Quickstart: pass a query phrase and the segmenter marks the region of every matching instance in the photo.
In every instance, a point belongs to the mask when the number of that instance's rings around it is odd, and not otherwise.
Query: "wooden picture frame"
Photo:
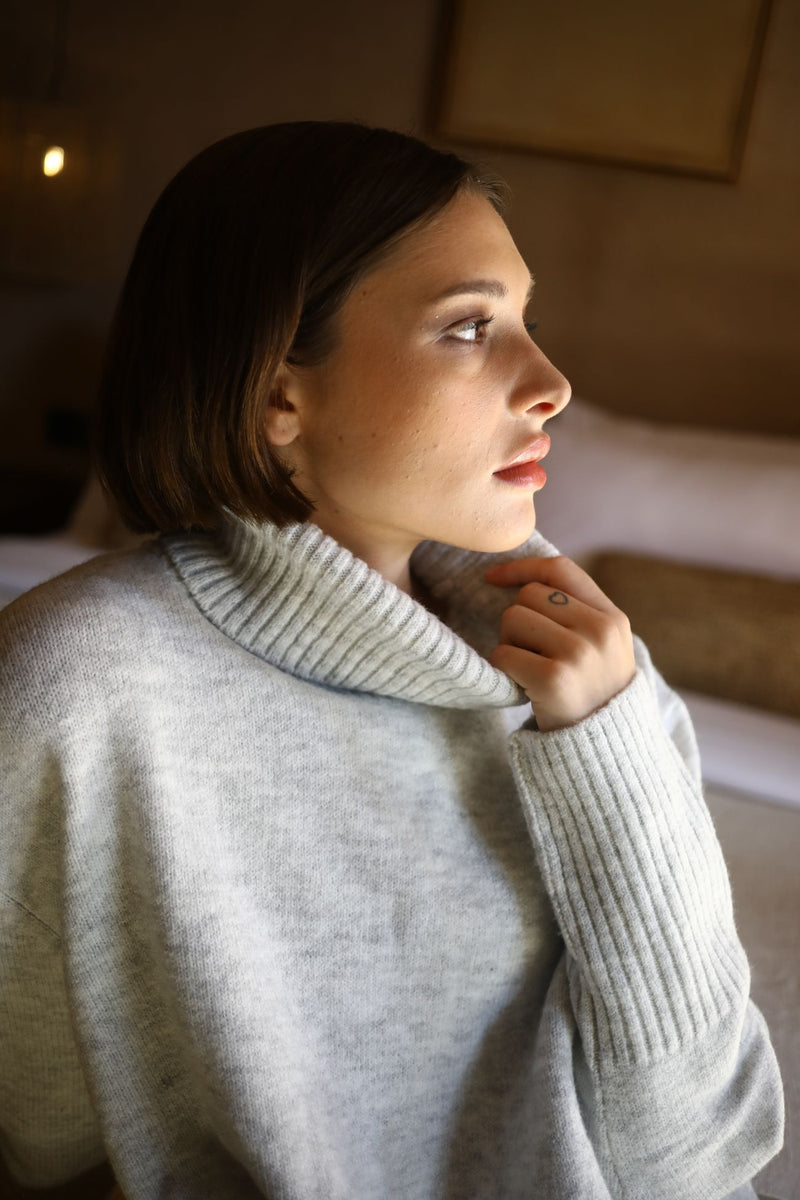
[[[732,181],[737,179],[770,12],[770,0],[583,0],[450,0],[444,11],[431,108],[431,133],[449,141]]]

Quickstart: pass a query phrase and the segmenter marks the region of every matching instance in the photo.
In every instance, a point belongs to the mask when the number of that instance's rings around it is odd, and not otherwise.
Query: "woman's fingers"
[[[504,611],[501,621],[499,643],[490,658],[490,663],[514,679],[525,691],[536,711],[554,697],[563,663],[577,662],[583,650],[583,644],[579,636],[540,613],[520,605],[513,605]]]
[[[631,681],[635,670],[632,636],[627,618],[583,570],[567,558],[524,558],[488,570],[486,579],[497,586],[520,587],[515,602],[507,608],[501,620],[499,645],[489,660],[519,683],[532,701],[540,730],[550,730],[572,724],[599,708]]]
[[[579,647],[581,639],[566,623],[562,624],[551,618],[550,614],[531,603],[525,604],[520,600],[505,610],[501,618],[499,644],[506,644],[531,651],[548,658],[567,657]],[[543,606],[547,604],[546,596],[541,594],[535,598]]]
[[[572,560],[564,556],[551,557],[531,557],[514,560],[490,567],[486,573],[487,581],[499,587],[523,587],[527,584],[538,583],[554,592],[560,592],[569,599],[579,600],[588,606],[603,611],[618,610],[589,575]],[[565,601],[554,595],[552,603],[557,607],[560,602],[563,606]]]

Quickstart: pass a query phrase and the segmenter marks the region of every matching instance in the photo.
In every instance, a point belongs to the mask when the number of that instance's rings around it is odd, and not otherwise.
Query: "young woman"
[[[2,855],[2,1150],[13,1173],[34,1185],[66,1180],[107,1156],[128,1200],[267,1197],[273,1200],[598,1200],[754,1196],[748,1180],[781,1147],[782,1088],[763,1018],[748,1000],[749,970],[734,927],[726,870],[702,796],[691,724],[618,611],[585,573],[535,534],[534,494],[544,484],[545,424],[568,402],[568,384],[531,339],[525,317],[532,280],[502,218],[499,188],[461,160],[396,133],[328,122],[258,128],[223,140],[197,156],[168,186],[143,228],[109,342],[98,434],[100,472],[131,528],[160,535],[136,550],[97,559],[23,597],[3,613]]]

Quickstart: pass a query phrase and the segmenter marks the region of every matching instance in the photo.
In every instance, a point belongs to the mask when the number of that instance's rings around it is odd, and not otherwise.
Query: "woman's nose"
[[[527,360],[524,375],[520,380],[512,398],[513,406],[520,414],[538,409],[543,418],[553,417],[566,406],[571,396],[571,387],[567,379],[550,361],[538,347],[532,344],[531,353]]]

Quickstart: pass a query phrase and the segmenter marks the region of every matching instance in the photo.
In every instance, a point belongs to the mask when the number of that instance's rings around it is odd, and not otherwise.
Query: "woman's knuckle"
[[[569,690],[573,676],[573,670],[570,664],[562,659],[557,660],[553,660],[550,666],[548,674],[549,675],[548,682],[551,689],[558,694],[562,694]]]
[[[617,609],[615,611],[615,616],[616,626],[619,632],[625,635],[630,635],[631,631],[631,624],[630,619],[627,614],[623,610]]]
[[[541,592],[542,585],[538,581],[528,582],[521,590],[518,597],[518,601],[521,601],[523,605],[529,605],[533,603]]]
[[[598,621],[596,635],[596,642],[601,653],[606,653],[611,651],[617,646],[619,638],[619,630],[616,622],[606,617]]]

